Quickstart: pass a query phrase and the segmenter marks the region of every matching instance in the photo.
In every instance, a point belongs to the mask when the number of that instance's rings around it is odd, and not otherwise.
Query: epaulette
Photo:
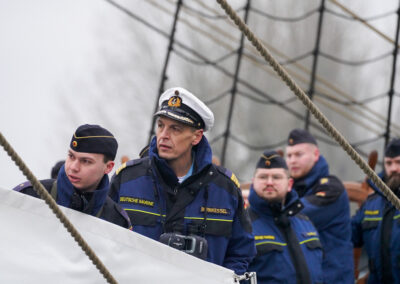
[[[141,164],[143,161],[148,159],[150,158],[146,157],[141,159],[129,160],[129,161],[122,164],[116,171],[115,175],[117,175],[124,169],[128,167],[129,167]]]
[[[12,189],[15,191],[20,191],[26,188],[31,187],[32,187],[32,185],[30,181],[25,181],[27,182],[22,183]]]
[[[327,176],[319,179],[316,187],[320,189],[323,188],[329,191],[332,191],[330,190],[341,192],[345,190],[345,189],[341,181],[335,176]],[[322,194],[321,192],[321,197],[325,197]],[[319,190],[317,191],[321,191],[321,190]],[[324,190],[322,190],[323,191],[326,191]]]
[[[227,177],[239,188],[240,188],[240,184],[235,174],[229,170],[223,167],[219,166],[216,167],[218,171]]]

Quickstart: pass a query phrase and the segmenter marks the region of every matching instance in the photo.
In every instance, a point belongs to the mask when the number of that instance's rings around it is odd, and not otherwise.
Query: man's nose
[[[159,136],[160,134],[160,138],[168,138],[169,136],[169,131],[167,127],[165,127],[160,131]]]
[[[75,159],[75,160],[71,162],[70,166],[71,170],[75,171],[79,171],[80,164],[79,163],[78,159]]]
[[[389,171],[391,175],[392,174],[395,173],[400,174],[400,164],[396,163],[394,163],[389,167]]]

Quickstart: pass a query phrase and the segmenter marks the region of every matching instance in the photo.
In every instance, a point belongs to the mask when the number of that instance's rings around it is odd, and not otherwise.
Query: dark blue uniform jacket
[[[370,195],[352,219],[352,239],[355,247],[364,247],[367,253],[369,261],[368,261],[370,273],[368,280],[368,284],[387,283],[400,283],[400,211],[395,209],[386,199],[378,188],[369,180],[370,185],[374,188],[375,193]],[[383,172],[378,176],[383,177]]]
[[[319,283],[323,283],[322,264],[322,248],[317,231],[308,217],[299,213],[303,207],[295,191],[289,192],[286,197],[285,207],[281,208],[262,199],[257,195],[253,188],[251,188],[249,198],[250,205],[249,210],[252,221],[253,230],[257,251],[257,256],[250,265],[249,270],[257,272],[257,279],[259,284],[270,283],[296,283],[300,284]]]
[[[149,157],[131,161],[121,167],[113,178],[110,192],[110,196],[126,210],[131,219],[134,231],[158,241],[163,232],[177,232],[183,234],[191,233],[205,237],[208,243],[208,252],[207,261],[232,269],[237,274],[243,274],[256,253],[252,235],[250,221],[243,207],[243,201],[240,190],[238,189],[236,177],[230,172],[222,168],[218,168],[211,163],[211,149],[204,135],[199,144],[193,148],[195,160],[193,174],[180,185],[175,174],[164,159],[160,158],[157,153],[155,137],[150,144]]]
[[[319,160],[305,177],[295,180],[293,187],[299,195],[305,207],[302,212],[309,217],[317,229],[319,233],[324,252],[323,268],[324,278],[324,283],[354,283],[353,250],[351,239],[351,224],[349,202],[346,190],[341,182],[337,177],[329,175],[329,168],[327,163],[323,156],[320,156]]]
[[[130,220],[126,212],[108,196],[109,184],[109,179],[107,175],[104,175],[97,189],[91,194],[91,199],[87,198],[74,188],[66,175],[64,167],[63,165],[58,174],[57,180],[51,179],[40,181],[49,193],[54,193],[57,204],[66,207],[94,216],[95,216],[120,226],[131,229]],[[17,191],[38,198],[39,196],[33,188],[30,182],[22,183],[13,189]],[[53,183],[55,187],[53,189]]]

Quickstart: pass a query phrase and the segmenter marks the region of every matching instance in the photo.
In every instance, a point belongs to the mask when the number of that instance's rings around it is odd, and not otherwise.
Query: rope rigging
[[[109,283],[117,283],[117,282],[91,248],[86,242],[77,230],[62,211],[56,202],[44,187],[34,175],[8,142],[0,131],[0,144],[15,163],[21,171],[31,183],[33,187],[36,192],[46,203],[51,210],[56,216],[77,243],[95,266],[102,275],[107,281]]]
[[[330,2],[337,6],[348,14],[352,16],[353,18],[361,23],[387,41],[392,44],[396,43],[395,42],[393,39],[382,32],[381,31],[370,24],[364,19],[359,16],[355,13],[340,3],[336,0],[330,0]],[[399,13],[399,10],[397,10],[396,13]]]
[[[363,20],[367,22],[371,22],[372,21],[377,20],[391,16],[392,16],[398,12],[396,10],[392,10],[384,13],[368,17],[364,17]],[[326,12],[338,17],[343,18],[347,20],[356,21],[360,21],[355,17],[340,13],[328,8],[326,8]]]
[[[314,8],[300,16],[294,17],[283,17],[275,16],[271,14],[269,14],[256,8],[252,7],[250,10],[256,14],[262,15],[263,16],[267,18],[275,21],[288,22],[297,22],[308,18],[317,13],[318,13],[319,9],[320,8]]]
[[[256,47],[262,57],[263,56],[267,62],[268,61],[277,73],[293,92],[303,103],[320,123],[329,133],[342,147],[364,172],[381,190],[387,199],[400,211],[400,201],[396,196],[368,165],[352,147],[340,133],[319,110],[290,76],[278,63],[275,59],[256,37],[241,19],[232,9],[225,0],[217,0],[217,1],[238,27],[246,36],[251,43]]]
[[[223,92],[205,103],[212,104],[217,102],[232,93],[227,130],[223,133],[213,138],[210,142],[212,144],[225,137],[225,145],[229,138],[251,150],[263,150],[267,148],[276,148],[285,144],[286,140],[279,141],[273,144],[260,146],[251,145],[231,133],[229,125],[232,114],[235,94],[240,95],[258,103],[278,105],[296,117],[304,120],[304,116],[286,105],[296,101],[296,97],[279,101],[239,77],[239,72],[241,56],[250,61],[257,61],[261,66],[266,64],[243,50],[249,47],[243,42],[245,35],[257,50],[320,123],[323,127],[310,121],[310,125],[321,131],[326,130],[338,143],[334,143],[329,139],[315,135],[317,139],[338,147],[340,145],[356,163],[382,191],[390,202],[398,209],[400,209],[400,201],[392,194],[390,190],[376,175],[361,158],[354,148],[374,142],[384,137],[388,138],[391,129],[400,127],[390,123],[390,112],[389,115],[388,130],[383,134],[371,127],[371,125],[353,117],[344,111],[323,100],[329,100],[345,106],[365,106],[366,102],[371,102],[387,95],[387,93],[357,101],[353,99],[346,101],[342,101],[333,96],[321,91],[317,88],[310,87],[310,93],[318,94],[314,99],[330,109],[363,127],[371,132],[375,132],[377,136],[349,144],[306,95],[281,65],[293,65],[315,53],[336,62],[347,65],[358,66],[375,62],[396,54],[396,52],[389,52],[376,57],[360,61],[352,61],[344,60],[322,52],[318,49],[279,63],[269,52],[263,43],[258,39],[254,35],[246,25],[247,13],[251,11],[277,21],[294,22],[305,19],[318,12],[320,8],[312,10],[301,16],[293,18],[274,17],[249,6],[233,10],[225,0],[216,0],[229,16],[221,15],[211,16],[184,4],[178,0],[176,15],[171,33],[167,33],[146,21],[115,2],[111,0],[104,0],[156,32],[170,39],[163,77],[159,89],[159,95],[164,88],[165,75],[170,51],[193,64],[214,66],[218,70],[227,76],[234,79],[232,88]],[[195,50],[174,39],[180,4],[184,8],[204,18],[215,20],[231,18],[242,32],[240,48],[235,49],[204,30],[203,34],[231,50],[215,60],[210,60]],[[55,202],[11,147],[0,131],[0,142],[6,151],[24,174],[33,185],[35,190],[48,205],[103,276],[110,283],[117,283],[110,273],[60,210]],[[236,69],[234,74],[218,64],[233,56],[238,54]],[[245,86],[263,99],[261,99],[240,90],[239,86]],[[179,50],[173,47],[174,44],[179,48],[201,59],[197,60],[189,57]],[[389,92],[391,98],[400,94],[395,92],[393,83]],[[246,10],[244,23],[236,13]],[[188,21],[181,20],[194,30],[200,30],[195,26]],[[354,16],[354,19],[364,23],[369,20]],[[370,21],[383,17],[383,15],[379,15],[369,18]],[[381,121],[372,118],[369,122],[373,122],[378,125]],[[397,49],[398,41],[397,34],[395,44]],[[386,16],[390,15],[394,12],[386,12]],[[319,80],[319,77],[314,74],[314,78]],[[313,71],[307,73],[315,73],[315,68]],[[396,58],[393,64],[396,65]],[[359,110],[359,114],[364,114]],[[361,155],[365,155],[360,151]]]
[[[360,110],[356,112],[364,116],[370,117],[372,115],[383,121],[386,121],[386,118],[376,111],[368,107],[365,106]],[[340,95],[345,97],[352,100],[352,96],[349,95],[340,90],[329,82],[325,80],[319,76],[316,76],[316,80],[336,92]],[[224,37],[236,42],[237,40],[236,38],[216,26],[211,24],[207,24],[212,30],[219,33],[224,36]],[[301,82],[307,83],[309,80],[289,70],[289,73],[296,79]],[[256,61],[259,62],[259,59],[254,56],[247,54],[244,54],[244,59],[248,59],[255,63]],[[221,40],[219,38],[217,39],[213,36],[208,35],[210,37],[219,44],[233,50],[230,46],[225,43],[221,44]],[[259,64],[255,66],[266,72],[275,76],[274,72],[268,68],[262,67]],[[307,73],[312,72],[298,64],[293,64],[298,68]],[[191,29],[196,30],[200,32],[204,35],[208,33],[204,31],[200,31],[197,27],[190,24]],[[275,53],[277,53],[281,56],[288,58],[279,51],[275,49]],[[320,91],[320,87],[318,85],[313,92]],[[266,45],[271,48],[272,47],[264,42],[262,43]],[[217,13],[216,11],[209,8],[209,10],[213,11]],[[182,21],[186,24],[188,24],[187,21]],[[150,1],[155,5],[154,1]],[[265,65],[264,61],[261,65]],[[206,5],[202,3],[203,7]],[[362,111],[365,114],[361,114]],[[376,119],[373,120],[375,123]],[[250,49],[249,47],[246,48]]]
[[[325,58],[338,63],[351,66],[362,66],[379,61],[384,59],[392,55],[393,55],[393,52],[392,51],[384,53],[378,56],[368,59],[356,61],[352,61],[339,58],[321,51],[319,51],[319,55]]]
[[[174,49],[174,53],[183,59],[195,65],[202,66],[207,66],[205,65],[214,66],[224,61],[232,56],[238,52],[235,50],[231,51],[217,59],[208,61],[207,62],[194,59],[187,56],[178,50]]]
[[[276,101],[269,99],[260,99],[253,96],[249,94],[239,90],[238,93],[240,95],[244,97],[248,98],[253,101],[258,103],[265,104],[283,105],[287,105],[297,100],[295,99],[297,98],[289,98],[285,100],[281,101]],[[273,97],[271,96],[269,95],[269,97]]]
[[[290,59],[286,59],[285,61],[279,61],[281,65],[289,65],[295,63],[308,57],[312,55],[313,55],[313,51],[309,51],[301,55],[294,57]],[[257,58],[254,58],[254,60],[263,65],[267,65],[267,63]],[[252,55],[248,53],[244,53],[247,55],[245,56],[251,57]]]
[[[207,105],[210,105],[220,100],[225,97],[229,94],[231,93],[231,89],[230,89],[228,90],[227,90],[220,94],[216,96],[212,99],[208,101],[205,101],[206,106]]]
[[[211,64],[214,63],[203,56],[203,55],[193,49],[188,47],[176,40],[175,43],[175,47],[174,52],[177,51],[176,47],[179,47],[184,50],[190,53],[196,57],[200,59],[207,64]],[[319,80],[329,88],[334,90],[340,94],[351,99],[353,98],[338,89],[329,82],[321,78]],[[233,75],[230,72],[223,68],[217,65],[213,66],[231,79]],[[168,34],[154,27],[150,24],[146,23],[145,25],[159,33],[168,38],[169,36]],[[369,108],[364,109],[360,111],[367,111],[369,115],[375,115],[383,119],[383,116]],[[146,22],[146,21],[135,15],[131,12],[123,9],[124,12],[133,18],[142,22]],[[305,119],[302,115],[291,110],[283,106],[282,107],[287,111],[300,119]],[[295,78],[301,81],[307,82],[306,78],[303,78],[296,74],[294,74]],[[263,94],[263,92],[254,87],[253,91],[258,95]],[[269,73],[272,73],[272,70],[263,66],[263,70]],[[246,85],[244,86],[250,87],[249,84],[244,83],[243,80],[240,80],[240,83]],[[223,35],[227,36],[233,38],[225,32],[223,32]],[[360,152],[363,156],[367,156],[362,152]],[[320,86],[315,89],[320,90]],[[316,127],[316,124],[313,124],[313,127]],[[214,29],[212,30],[218,31],[218,29]],[[109,2],[112,0],[106,0]],[[118,8],[122,9],[121,7],[117,7]],[[246,56],[243,57],[246,58]]]
[[[371,109],[364,106],[365,109],[355,111],[363,116],[362,112],[366,112],[366,115],[370,116],[372,115],[381,116],[382,121],[384,119],[382,115]],[[229,77],[234,76],[230,72],[225,69],[218,68],[215,64],[212,65]],[[291,74],[298,80],[307,84],[308,80],[307,79],[296,74]],[[326,85],[331,88],[339,92],[339,90],[330,83],[322,79],[319,79]],[[271,74],[275,74],[263,64],[261,68],[258,64],[258,67]],[[198,30],[199,29],[186,21],[180,20],[184,23],[190,25],[191,29]],[[362,122],[358,124],[368,130],[369,130],[370,126]],[[351,120],[356,123],[360,121],[358,118],[352,118]],[[205,64],[214,64],[209,60],[204,60]],[[254,62],[256,57],[250,55],[250,59]],[[349,98],[353,98],[351,96],[341,92],[343,95]],[[149,2],[157,6],[156,7],[160,8],[160,6],[152,1]],[[375,119],[370,117],[371,121],[375,123],[378,121]],[[193,48],[188,50],[193,54]],[[350,114],[345,114],[348,118],[352,113]],[[213,26],[213,30],[219,30]],[[167,10],[164,8],[161,9],[165,12]],[[203,34],[207,34],[207,32],[202,31]],[[220,40],[216,41],[221,44]],[[332,109],[337,110],[337,107]],[[197,58],[199,54],[195,55]],[[332,107],[329,104],[328,107]],[[378,125],[382,127],[382,124]],[[174,50],[176,53],[176,48]],[[227,34],[223,32],[225,35]],[[352,110],[354,111],[354,107]],[[316,88],[318,90],[320,89]]]
[[[186,4],[187,3],[183,3],[183,7],[205,18],[213,20],[227,19],[229,17],[226,15],[213,15],[207,14]],[[234,10],[238,13],[244,10],[244,7],[241,8]]]
[[[387,92],[373,96],[372,96],[368,98],[358,100],[354,100],[354,99],[346,101],[340,100],[336,98],[326,94],[325,93],[316,91],[315,93],[320,96],[323,97],[327,98],[329,100],[334,102],[338,104],[345,105],[357,105],[362,106],[368,103],[387,97]]]

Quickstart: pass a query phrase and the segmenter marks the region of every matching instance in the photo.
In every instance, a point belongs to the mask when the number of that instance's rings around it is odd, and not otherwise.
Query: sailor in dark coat
[[[109,174],[114,166],[114,160],[116,155],[118,144],[114,136],[107,130],[97,125],[90,125],[86,124],[79,127],[73,134],[65,163],[61,168],[58,173],[57,179],[42,180],[41,182],[58,204],[105,220],[123,227],[131,229],[131,225],[130,220],[125,211],[108,196],[109,184],[108,172]],[[29,181],[15,187],[14,190],[35,197],[39,197]]]
[[[250,190],[249,201],[250,205],[248,209],[252,222],[253,230],[257,251],[257,256],[250,265],[249,271],[256,271],[258,283],[296,283],[300,284],[323,283],[322,264],[322,248],[317,230],[307,216],[299,212],[304,208],[295,191],[290,190],[293,181],[289,176],[285,160],[275,151],[266,151],[259,159]]]

